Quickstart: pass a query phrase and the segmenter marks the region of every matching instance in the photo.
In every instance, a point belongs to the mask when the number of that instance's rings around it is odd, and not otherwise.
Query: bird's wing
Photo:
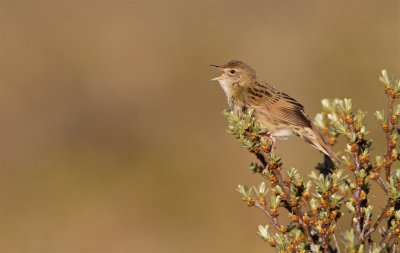
[[[325,141],[321,134],[313,125],[313,124],[305,113],[302,105],[294,99],[288,95],[265,83],[257,83],[254,87],[248,88],[247,97],[247,103],[253,108],[254,108],[259,115],[264,115],[268,120],[275,121],[293,129],[295,133],[302,137],[312,145],[333,159],[339,161],[330,146]]]
[[[287,124],[290,126],[307,127],[313,129],[311,122],[304,112],[304,107],[298,102],[294,99],[288,95],[265,83],[257,83],[256,86],[248,89],[248,95],[247,100],[249,104],[262,114],[264,114],[271,119],[280,122]]]

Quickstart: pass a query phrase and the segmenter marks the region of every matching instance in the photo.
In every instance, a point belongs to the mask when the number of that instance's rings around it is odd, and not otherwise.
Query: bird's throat
[[[233,108],[233,99],[234,93],[232,87],[232,85],[225,80],[219,80],[219,83],[221,87],[225,93],[227,98],[227,100],[229,107]]]

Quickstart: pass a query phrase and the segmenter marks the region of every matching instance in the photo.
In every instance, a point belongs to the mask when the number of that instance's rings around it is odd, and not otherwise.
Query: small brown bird
[[[232,60],[222,66],[210,65],[219,69],[223,75],[210,80],[218,81],[227,96],[229,107],[234,110],[243,110],[247,108],[254,108],[254,115],[262,128],[268,131],[273,140],[277,139],[285,139],[292,135],[296,135],[301,137],[307,142],[331,158],[338,160],[328,144],[324,140],[317,128],[313,124],[304,111],[304,107],[298,102],[287,94],[264,82],[257,79],[256,72],[249,66],[242,61]]]

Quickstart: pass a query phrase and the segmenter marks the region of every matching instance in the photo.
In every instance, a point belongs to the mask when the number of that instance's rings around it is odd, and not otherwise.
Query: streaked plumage
[[[222,75],[213,79],[218,81],[226,94],[230,108],[237,110],[242,110],[245,108],[253,108],[255,116],[261,127],[265,129],[274,137],[281,139],[285,139],[292,135],[297,135],[301,137],[306,141],[325,154],[332,158],[336,158],[329,145],[327,145],[317,128],[313,124],[304,111],[304,107],[292,97],[270,85],[257,79],[256,72],[249,66],[241,61],[233,60],[221,66],[211,65],[218,68],[222,71]]]

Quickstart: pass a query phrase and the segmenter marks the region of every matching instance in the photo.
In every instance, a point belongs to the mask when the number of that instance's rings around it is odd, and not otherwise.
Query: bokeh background
[[[242,59],[258,70],[258,76],[292,95],[304,104],[309,115],[315,115],[320,109],[320,99],[327,97],[350,97],[358,107],[369,112],[368,125],[378,153],[383,151],[382,135],[373,119],[373,111],[384,108],[385,98],[377,78],[383,68],[400,77],[400,1],[117,1],[4,1],[0,3],[1,56],[1,207],[0,252],[271,252],[256,234],[257,225],[266,223],[264,216],[256,209],[247,208],[234,189],[237,184],[257,184],[262,179],[247,170],[249,163],[255,159],[225,132],[226,123],[221,113],[226,106],[225,96],[217,84],[207,82],[218,74],[208,64],[221,64],[231,59]],[[278,142],[278,150],[284,157],[285,168],[295,167],[307,174],[322,156],[296,137],[284,142]],[[378,191],[372,197],[381,205]]]

